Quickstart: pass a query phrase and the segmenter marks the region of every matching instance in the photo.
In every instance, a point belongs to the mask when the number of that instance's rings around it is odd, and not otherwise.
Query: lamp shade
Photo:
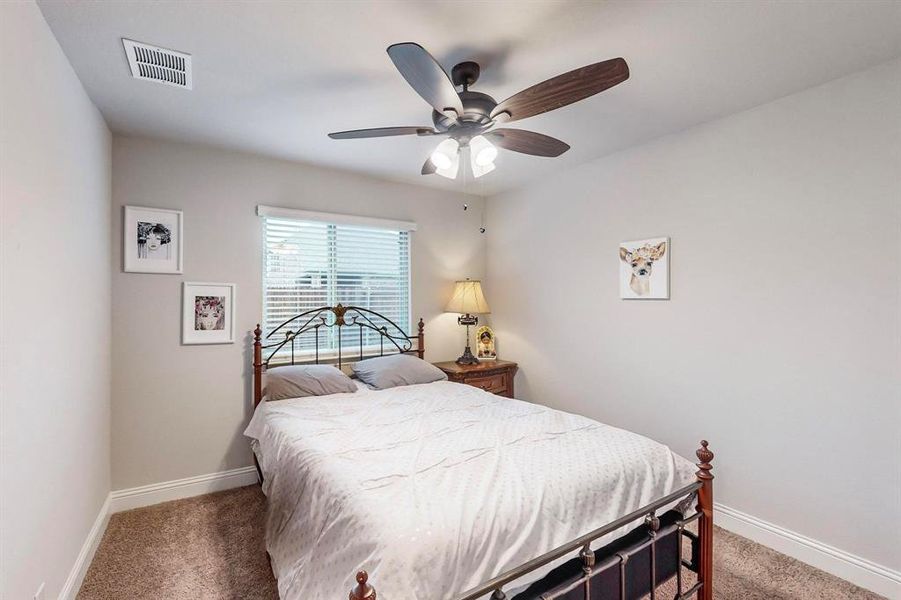
[[[445,308],[446,312],[450,312],[462,314],[475,313],[483,314],[490,313],[490,309],[488,305],[482,290],[481,283],[479,280],[456,281],[452,296]]]

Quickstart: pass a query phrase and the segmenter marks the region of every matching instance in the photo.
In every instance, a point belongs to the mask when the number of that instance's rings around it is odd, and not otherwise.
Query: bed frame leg
[[[376,591],[368,582],[368,573],[364,570],[362,570],[357,573],[356,577],[357,585],[350,591],[349,600],[376,600],[377,596]]]
[[[702,486],[698,491],[698,499],[697,510],[701,515],[699,519],[698,532],[700,547],[700,554],[698,578],[702,585],[698,595],[698,600],[713,600],[713,479],[711,463],[714,457],[714,453],[708,449],[708,444],[707,440],[701,440],[701,447],[695,452],[699,461],[696,476]]]

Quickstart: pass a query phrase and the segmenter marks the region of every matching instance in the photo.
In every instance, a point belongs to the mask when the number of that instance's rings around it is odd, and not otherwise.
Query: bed
[[[417,335],[408,336],[389,320],[363,308],[338,306],[310,310],[289,320],[264,342],[259,325],[254,334],[254,415],[245,433],[251,439],[268,503],[266,543],[281,598],[289,600],[348,597],[352,600],[450,599],[455,600],[541,598],[551,600],[654,597],[657,585],[675,578],[678,598],[712,599],[712,454],[703,441],[697,467],[653,440],[582,417],[531,403],[498,397],[474,387],[443,381],[373,390],[358,382],[355,392],[263,402],[265,373],[277,357],[291,356],[289,362],[333,360],[339,368],[346,360],[341,344],[335,357],[320,354],[318,339],[330,328],[359,328],[357,361],[366,357],[363,350],[424,356],[424,327],[421,319]],[[293,347],[304,334],[316,339],[315,348],[299,355]],[[683,589],[683,569],[696,573],[695,582]]]

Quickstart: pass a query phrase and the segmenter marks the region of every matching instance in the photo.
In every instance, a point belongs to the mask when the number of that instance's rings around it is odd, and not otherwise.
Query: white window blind
[[[410,333],[410,231],[403,229],[332,223],[322,220],[307,220],[268,215],[263,217],[265,246],[263,275],[264,305],[264,335],[288,319],[307,310],[339,304],[369,309],[383,315],[395,323],[406,333]],[[327,355],[338,348],[338,328],[321,328],[319,335],[319,355]],[[360,345],[360,329],[355,326],[341,328],[341,345],[347,355],[356,352]],[[315,334],[311,332],[295,339],[295,355],[313,352],[316,342]],[[379,334],[364,329],[363,350],[378,350]],[[289,354],[291,349],[289,343],[280,354]],[[288,328],[295,330],[301,324],[295,323]],[[278,334],[268,341],[275,341]]]

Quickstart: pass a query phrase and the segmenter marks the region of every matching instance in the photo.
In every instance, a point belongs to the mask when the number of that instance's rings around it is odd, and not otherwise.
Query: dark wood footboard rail
[[[616,572],[616,590],[610,599],[632,600],[649,594],[651,600],[655,600],[655,588],[665,579],[676,578],[677,594],[674,600],[680,600],[695,597],[699,600],[713,600],[713,517],[712,462],[714,455],[708,448],[708,441],[702,440],[700,449],[696,450],[697,464],[696,481],[627,515],[495,577],[459,596],[454,600],[477,600],[490,595],[491,600],[508,600],[503,587],[521,577],[577,550],[582,574],[540,595],[541,599],[549,600],[592,597],[591,587],[610,588],[609,577],[604,581],[606,575]],[[647,529],[646,537],[618,548],[614,554],[599,563],[591,545],[595,540],[642,518]],[[693,493],[697,495],[696,513],[687,518],[677,520],[663,528],[656,514],[658,510]],[[368,581],[367,571],[359,571],[356,576],[357,585],[350,591],[349,600],[377,600],[376,590]],[[631,581],[627,565],[634,556],[649,565],[650,573],[644,573],[641,581]],[[683,591],[682,565],[697,573],[697,583]],[[665,565],[666,554],[657,549],[663,539],[670,540],[669,548],[675,548],[673,558]],[[687,560],[683,557],[682,536],[692,539],[693,547],[691,559]],[[697,535],[686,530],[686,525],[698,520]]]

